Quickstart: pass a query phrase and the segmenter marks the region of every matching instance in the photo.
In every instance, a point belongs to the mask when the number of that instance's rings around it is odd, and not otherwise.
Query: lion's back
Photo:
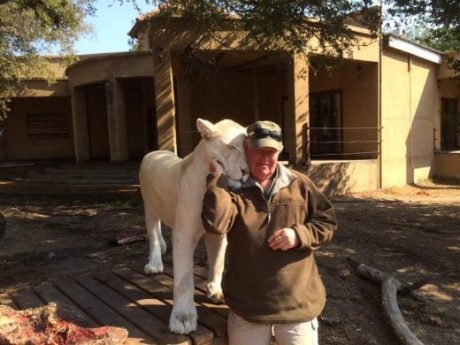
[[[146,155],[142,161],[139,173],[139,178],[141,191],[144,201],[149,207],[153,207],[156,214],[163,222],[170,226],[174,226],[175,211],[177,203],[177,199],[181,176],[181,167],[182,159],[172,152],[168,151],[153,151]]]

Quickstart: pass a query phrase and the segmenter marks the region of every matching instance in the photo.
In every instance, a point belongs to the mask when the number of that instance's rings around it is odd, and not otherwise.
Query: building
[[[347,57],[341,60],[336,69],[329,71],[317,64],[321,57],[313,55],[306,59],[280,51],[259,51],[242,42],[235,33],[221,32],[219,41],[208,41],[192,54],[187,50],[195,24],[184,19],[159,17],[153,12],[138,19],[129,34],[138,39],[141,52],[81,56],[79,61],[64,70],[57,65],[58,58],[49,60],[56,70],[57,83],[49,87],[42,79],[28,81],[30,92],[26,97],[15,97],[0,140],[0,158],[6,160],[59,159],[122,161],[141,158],[148,151],[159,148],[175,151],[181,156],[187,155],[200,140],[194,126],[197,116],[215,121],[227,117],[246,125],[258,119],[270,119],[283,125],[285,150],[282,158],[306,170],[329,193],[370,190],[413,183],[431,177],[460,178],[460,78],[445,66],[442,53],[392,35],[384,36],[381,40],[372,38],[368,30],[358,26],[352,26],[360,42]]]

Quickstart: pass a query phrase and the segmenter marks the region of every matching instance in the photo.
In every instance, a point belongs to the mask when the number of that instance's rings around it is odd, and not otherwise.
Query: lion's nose
[[[241,181],[242,180],[244,182],[246,182],[247,178],[248,180],[249,174],[249,170],[245,169],[241,169],[242,175]]]

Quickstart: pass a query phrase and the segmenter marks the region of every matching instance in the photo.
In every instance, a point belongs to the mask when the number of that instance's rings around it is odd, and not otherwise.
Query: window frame
[[[441,97],[440,124],[440,147],[442,151],[456,151],[460,150],[460,114],[458,110],[458,102],[456,98],[445,97]],[[454,136],[453,141],[456,141],[455,147],[448,144],[453,140],[449,136]],[[448,118],[452,116],[453,120]],[[455,126],[457,127],[455,131]]]
[[[322,156],[330,159],[334,157],[334,155],[342,155],[344,151],[343,138],[343,93],[342,89],[335,89],[331,90],[310,93],[309,98],[310,116],[309,114],[310,138],[310,156],[313,158],[321,158]],[[318,122],[319,119],[315,113],[316,109],[314,103],[317,96],[320,103],[320,98],[329,97],[330,104],[329,107],[331,109],[328,117],[335,117],[335,119],[330,120],[326,120],[331,125],[323,127],[333,127],[331,130],[318,130],[318,127],[322,127]],[[336,141],[336,143],[327,143],[321,144],[322,141]],[[329,135],[325,132],[330,131]],[[333,114],[334,110],[337,114]],[[326,137],[327,140],[322,140]]]
[[[71,137],[71,132],[70,115],[65,112],[35,112],[26,114],[26,123],[27,137],[30,139],[67,139]]]

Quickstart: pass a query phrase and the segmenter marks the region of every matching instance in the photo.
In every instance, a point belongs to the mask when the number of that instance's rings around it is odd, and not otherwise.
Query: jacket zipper
[[[271,210],[268,202],[266,200],[266,206],[267,222],[267,226],[270,223],[271,219]]]

